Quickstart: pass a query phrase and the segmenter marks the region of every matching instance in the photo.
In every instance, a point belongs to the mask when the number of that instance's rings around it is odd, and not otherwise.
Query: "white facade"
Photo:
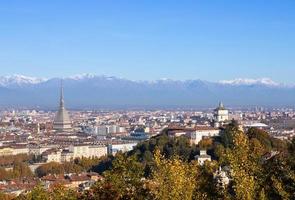
[[[106,155],[107,155],[107,148],[106,146],[90,145],[78,145],[74,146],[71,146],[69,147],[69,151],[73,153],[73,158],[80,158],[84,157],[88,158],[93,157],[100,157]]]
[[[100,157],[107,155],[107,148],[106,146],[92,145],[78,145],[74,146],[70,146],[69,149],[61,150],[63,149],[55,150],[47,150],[49,151],[43,153],[43,157],[46,161],[47,162],[68,162],[76,158],[80,158],[85,157],[85,158]]]
[[[24,148],[13,148],[13,155],[24,154],[29,154],[29,149],[26,147],[22,147]]]
[[[124,153],[125,152],[127,152],[133,150],[133,148],[138,144],[136,143],[127,143],[123,144],[113,144],[111,145],[109,150],[109,154],[113,154],[114,155],[118,152],[120,151]]]
[[[210,162],[211,160],[211,156],[207,154],[206,150],[201,150],[200,153],[200,155],[198,155],[194,158],[198,161],[199,165],[205,165],[203,164],[207,161]]]
[[[220,134],[220,130],[218,129],[213,128],[209,127],[203,127],[199,129],[196,129],[196,131],[190,133],[190,143],[192,144],[196,144],[196,145],[205,137],[212,137],[219,136]]]
[[[16,155],[21,154],[29,154],[29,149],[26,147],[20,147],[22,148],[18,147],[14,148],[15,147],[1,147],[0,150],[0,156]]]
[[[48,152],[49,153],[45,152],[45,155],[44,153],[43,157],[46,161],[47,163],[50,162],[61,162],[61,151],[59,150],[56,151]]]
[[[68,151],[64,152],[64,150],[61,154],[61,162],[71,162],[69,161],[73,160],[73,153]]]
[[[228,110],[217,110],[216,113],[216,121],[219,122],[224,122],[229,120],[229,114]]]
[[[219,127],[223,125],[225,122],[229,121],[229,112],[224,106],[221,102],[218,107],[215,109],[214,114],[214,125],[215,127]]]
[[[55,145],[51,145],[41,146],[32,145],[34,146],[29,146],[29,154],[31,154],[37,156],[41,155],[44,152],[50,149],[56,148],[59,146]]]

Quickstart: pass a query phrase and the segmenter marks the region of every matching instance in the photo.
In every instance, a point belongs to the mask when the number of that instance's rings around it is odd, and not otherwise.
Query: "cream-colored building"
[[[43,145],[45,146],[39,145],[30,145],[29,148],[29,154],[31,154],[37,156],[41,155],[44,152],[50,149],[58,148],[58,145]]]
[[[195,131],[190,132],[189,135],[190,143],[192,144],[196,144],[196,145],[204,138],[208,137],[212,137],[219,136],[220,134],[220,129],[216,128],[201,126],[199,127],[195,127]]]
[[[214,110],[214,125],[215,127],[219,127],[223,125],[224,123],[229,121],[229,112],[224,106],[222,102],[220,102],[218,107]]]
[[[52,149],[45,151],[42,155],[43,159],[45,159],[47,163],[50,162],[61,162],[61,150],[57,149]]]
[[[195,159],[198,161],[199,165],[204,165],[206,161],[210,162],[211,160],[211,156],[207,154],[206,150],[200,150],[200,155],[195,156]]]
[[[23,146],[19,146],[13,147],[13,155],[24,154],[29,154],[29,148],[25,145]]]
[[[43,159],[47,162],[68,162],[76,158],[80,158],[85,157],[85,158],[100,157],[107,155],[107,148],[106,146],[92,145],[88,145],[82,144],[80,145],[73,145],[66,149],[52,149],[45,151],[42,155]]]
[[[107,155],[107,148],[106,146],[94,145],[86,145],[80,144],[82,145],[73,145],[69,147],[69,151],[73,153],[73,158],[80,158],[84,157],[88,158],[95,157],[100,157],[106,155]]]
[[[15,147],[0,147],[0,156],[18,155],[19,154],[29,154],[29,149],[25,146],[19,146]]]
[[[9,147],[0,147],[0,156],[4,156],[13,155],[13,148]]]
[[[61,154],[61,162],[71,162],[69,161],[73,160],[74,156],[73,158],[73,152],[71,152],[68,150],[63,150]]]

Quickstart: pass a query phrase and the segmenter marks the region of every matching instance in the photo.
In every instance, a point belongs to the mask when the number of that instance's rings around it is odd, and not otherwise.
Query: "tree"
[[[41,185],[37,185],[32,191],[25,195],[21,195],[15,199],[18,200],[78,200],[78,193],[73,190],[69,189],[66,188],[60,185],[57,185],[55,186],[49,190],[45,190],[43,186]]]
[[[78,198],[78,194],[74,190],[65,188],[65,187],[61,185],[57,185],[52,188],[51,189],[50,194],[49,192],[50,198],[52,200],[77,200]]]
[[[238,199],[249,200],[255,199],[256,195],[256,190],[258,186],[257,179],[257,175],[260,169],[259,166],[259,161],[255,160],[256,156],[253,156],[250,146],[249,140],[245,134],[240,131],[234,132],[233,141],[233,149],[226,149],[226,153],[225,156],[229,164],[230,168],[230,174],[232,178],[232,184],[233,184],[232,188],[234,192],[234,196]]]
[[[49,162],[51,163],[47,163],[38,167],[35,172],[36,172],[37,176],[40,177],[47,176],[45,175],[52,174],[63,174],[65,172],[64,169],[63,165],[59,163],[55,162]]]
[[[3,200],[10,200],[14,199],[14,197],[10,195],[2,193],[1,191],[0,194],[0,199]]]
[[[12,171],[14,178],[32,177],[34,176],[34,175],[28,165],[29,164],[27,164],[23,162],[15,162],[13,167],[13,171]]]
[[[110,171],[106,171],[104,174],[105,179],[99,182],[94,186],[90,192],[88,192],[87,198],[94,199],[105,199],[109,195],[110,195],[108,199],[146,199],[147,192],[144,186],[144,168],[142,164],[136,160],[136,156],[127,156],[123,154],[118,153],[115,160],[113,162],[112,167]]]
[[[250,140],[254,139],[258,140],[263,147],[266,151],[270,151],[272,149],[272,145],[271,138],[268,134],[268,133],[263,130],[255,128],[251,128],[246,132],[248,133],[246,133]]]
[[[22,196],[20,196],[16,199],[25,200],[51,200],[49,195],[47,191],[40,185],[37,186],[30,192],[26,195]]]
[[[181,161],[177,156],[170,159],[166,159],[161,155],[159,149],[155,153],[154,157],[156,165],[152,173],[152,177],[149,181],[149,188],[152,194],[154,199],[158,199],[160,200],[164,199],[171,200],[177,199],[189,200],[193,198],[194,191],[196,182],[195,180],[196,174],[196,166],[195,168],[196,163],[192,163],[190,164],[186,162]]]
[[[218,168],[218,163],[214,161],[210,162],[207,162],[206,161],[204,165],[199,165],[194,169],[197,173],[196,174],[196,179],[195,177],[196,185],[194,195],[194,199],[199,200],[208,200],[213,199],[211,200],[220,199],[224,199],[225,195],[222,190],[222,192],[218,190],[220,188],[216,187],[216,182],[214,178],[214,173]]]
[[[12,178],[13,176],[12,170],[5,170],[5,169],[0,167],[0,180],[7,180]]]
[[[229,148],[231,148],[233,145],[233,138],[238,131],[239,133],[239,127],[237,121],[233,120],[232,120],[230,124],[229,123],[227,127],[226,125],[226,127],[223,131],[221,137],[221,143],[222,143],[224,147]]]

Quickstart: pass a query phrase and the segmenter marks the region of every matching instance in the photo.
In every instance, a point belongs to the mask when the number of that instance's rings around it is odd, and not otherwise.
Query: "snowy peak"
[[[67,103],[71,108],[100,108],[100,106],[105,106],[109,108],[113,106],[134,107],[141,106],[145,107],[162,106],[166,107],[173,106],[211,106],[222,100],[228,104],[235,105],[290,106],[294,106],[295,98],[295,85],[277,83],[272,80],[267,78],[257,79],[242,79],[228,80],[217,82],[213,82],[201,80],[175,80],[167,79],[148,81],[134,81],[122,78],[107,76],[88,74],[82,74],[70,77],[63,77]],[[59,93],[59,78],[44,79],[19,75],[13,75],[11,76],[0,76],[0,107],[19,105],[33,107],[37,106],[55,108]]]
[[[97,77],[96,75],[88,73],[83,73],[85,74],[77,74],[73,76],[71,76],[65,79],[79,80],[90,79]]]
[[[19,75],[15,74],[17,75],[5,76],[0,77],[0,86],[6,87],[9,86],[19,86],[33,84],[38,84],[46,81],[47,79],[31,77],[22,75]]]
[[[275,87],[280,86],[281,84],[276,82],[269,78],[253,79],[246,79],[238,78],[240,79],[229,80],[225,80],[218,82],[225,85],[230,85],[237,86],[244,85],[248,86],[253,85],[261,85]]]
[[[189,85],[198,83],[217,84],[227,86],[253,86],[278,87],[295,87],[294,85],[287,85],[275,82],[269,78],[254,79],[250,79],[246,78],[246,79],[241,78],[230,80],[224,80],[217,82],[209,82],[201,80],[188,80],[184,81],[168,79],[162,79],[149,81],[143,80],[139,81],[134,81],[116,77],[112,76],[100,75],[100,76],[93,74],[88,73],[86,74],[80,74],[63,78],[64,80],[77,81],[82,82],[80,81],[85,81],[98,82],[103,80],[114,83],[113,82],[127,81],[134,84],[138,83],[146,85],[165,85],[173,87],[177,84],[184,85]],[[35,85],[46,82],[51,79],[40,78],[20,75],[16,75],[6,76],[0,76],[0,86],[5,87],[22,87],[30,85]]]

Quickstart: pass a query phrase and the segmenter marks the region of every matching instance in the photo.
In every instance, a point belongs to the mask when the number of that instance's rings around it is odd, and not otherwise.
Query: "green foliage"
[[[43,186],[39,185],[32,190],[32,191],[25,195],[21,195],[15,199],[18,200],[78,200],[78,193],[73,190],[65,188],[65,187],[58,185],[50,189],[49,191],[45,190]]]
[[[17,162],[15,163],[14,164],[13,169],[12,174],[13,172],[13,177],[16,178],[29,177],[33,177],[34,175],[28,165],[28,164],[21,162]]]
[[[229,148],[231,148],[233,145],[233,138],[238,131],[239,133],[239,128],[237,122],[235,120],[231,120],[233,121],[226,127],[221,136],[221,143],[222,143],[224,147]]]
[[[264,168],[264,175],[263,184],[265,185],[265,189],[266,195],[269,199],[294,199],[295,197],[295,165],[294,154],[295,152],[290,149],[288,153],[280,154],[270,159],[266,162],[265,162],[263,166]]]
[[[144,199],[146,196],[146,190],[144,187],[143,177],[144,173],[143,166],[140,162],[136,161],[135,156],[127,156],[123,154],[118,153],[115,160],[113,162],[112,168],[110,171],[106,171],[104,174],[105,179],[99,182],[94,186],[90,192],[88,192],[87,199],[90,195],[91,199]]]
[[[189,141],[187,137],[182,136],[184,137],[171,138],[166,135],[168,134],[161,134],[148,140],[137,145],[134,150],[129,153],[129,155],[137,155],[137,156],[141,162],[146,163],[147,163],[153,160],[153,156],[152,156],[156,149],[159,149],[161,153],[162,154],[167,158],[171,158],[176,155],[180,156],[182,159],[187,160],[192,160],[193,158],[193,154],[197,151],[196,146],[191,146]]]
[[[270,151],[272,149],[272,145],[271,138],[268,134],[268,133],[263,130],[255,128],[251,128],[246,132],[248,133],[246,133],[250,140],[253,139],[257,139],[264,148],[265,149],[268,151]]]
[[[24,196],[20,196],[19,199],[24,200],[50,200],[50,197],[48,192],[40,185],[39,185],[33,189],[30,193]]]
[[[98,166],[102,163],[106,164],[107,157],[103,157],[101,158],[78,158],[70,162],[60,163],[52,162],[44,164],[37,168],[35,172],[38,177],[42,177],[47,175],[50,174],[54,174],[73,173],[77,173],[91,171],[98,171]]]
[[[218,191],[218,189],[216,186],[216,182],[213,175],[214,173],[218,168],[218,164],[217,162],[214,162],[210,163],[205,163],[205,165],[201,166],[199,165],[195,167],[196,172],[197,172],[195,181],[197,182],[194,193],[194,198],[192,199],[197,199],[197,200],[201,199],[208,200],[213,199],[211,200],[219,199],[223,199],[224,195],[221,195],[223,191],[222,192]]]
[[[164,133],[139,144],[133,151],[124,154],[119,153],[114,157],[107,157],[100,159],[77,159],[71,162],[62,164],[56,163],[49,163],[38,168],[37,173],[40,177],[49,173],[56,174],[67,172],[76,172],[92,170],[106,170],[103,174],[104,178],[96,183],[90,190],[78,195],[77,193],[59,186],[48,191],[39,186],[29,193],[18,198],[26,200],[40,199],[51,200],[119,200],[163,199],[204,200],[226,199],[257,200],[295,199],[295,139],[289,144],[273,138],[264,131],[257,129],[250,129],[245,133],[238,129],[237,122],[233,121],[224,129],[221,139],[204,140],[199,144],[203,148],[210,148],[218,159],[202,166],[192,159],[197,153],[198,147],[190,145],[188,139],[184,137],[170,138]],[[13,171],[7,172],[0,168],[0,176],[31,176],[23,162],[16,164]],[[231,183],[223,187],[218,186],[214,176],[219,166],[226,166],[228,175]],[[265,157],[272,150],[281,151],[271,157]]]
[[[257,162],[252,154],[250,147],[250,143],[248,138],[243,132],[239,131],[240,132],[236,132],[233,138],[233,149],[227,149],[225,156],[228,161],[231,171],[231,178],[232,176],[234,194],[237,199],[241,199],[250,200],[254,199],[255,195],[255,190],[257,186],[255,181],[256,179],[256,175],[259,169]]]
[[[15,162],[12,170],[5,170],[4,168],[0,168],[0,180],[7,180],[15,178],[33,177],[34,175],[29,167],[27,163],[21,162]]]
[[[22,154],[18,154],[18,155],[2,156],[0,156],[0,168],[1,166],[4,167],[9,167],[13,166],[14,163],[18,163],[23,162],[29,163],[28,162],[33,160],[33,156],[32,155]]]
[[[189,139],[188,138],[183,136],[183,137],[172,138],[168,137],[166,133],[162,134],[154,137],[147,141],[141,143],[136,146],[133,151],[129,152],[127,156],[136,156],[138,161],[142,163],[144,163],[143,164],[145,168],[145,177],[147,177],[151,174],[151,170],[155,164],[154,161],[153,154],[157,148],[165,158],[171,158],[175,156],[179,156],[179,158],[185,160],[190,161],[194,159],[194,157],[198,151],[197,147],[194,145],[190,145]]]
[[[50,174],[63,174],[65,172],[63,164],[62,164],[55,162],[51,162],[46,164],[45,164],[38,167],[35,172],[38,177],[42,177],[47,175]]]
[[[14,197],[10,195],[6,194],[0,192],[0,199],[3,200],[12,200]]]
[[[165,159],[160,153],[160,151],[155,151],[155,161],[156,165],[153,171],[151,180],[149,180],[149,187],[154,199],[158,199],[160,200],[165,199],[170,200],[179,199],[188,200],[192,199],[194,194],[194,190],[196,186],[196,180],[195,182],[196,174],[196,170],[191,170],[196,168],[196,163],[190,163],[184,162],[176,156],[176,157],[169,159]]]

